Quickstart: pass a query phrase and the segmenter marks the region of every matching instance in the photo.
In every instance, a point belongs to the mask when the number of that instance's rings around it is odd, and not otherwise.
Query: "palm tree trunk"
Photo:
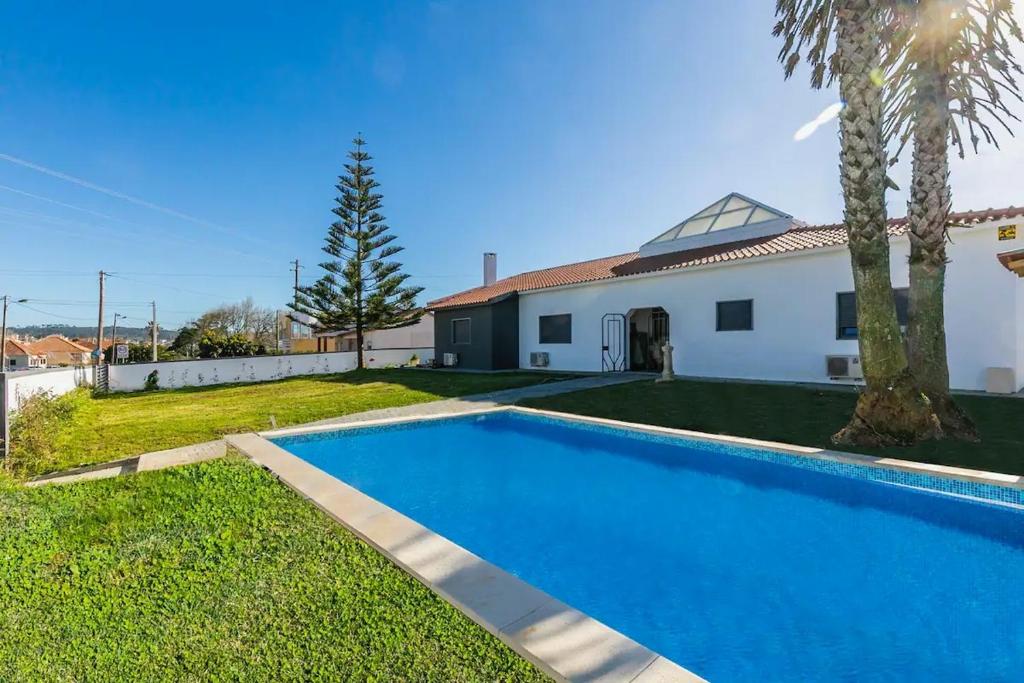
[[[859,347],[866,383],[849,424],[833,437],[835,443],[851,445],[879,445],[908,444],[941,435],[941,429],[926,397],[915,387],[902,342],[891,285],[889,244],[885,203],[886,175],[886,153],[883,139],[878,0],[841,0],[843,4],[837,13],[837,47],[840,63],[840,94],[845,105],[840,117],[841,153],[840,171],[845,206],[844,217],[848,234],[857,303]]]
[[[944,293],[946,266],[946,229],[951,206],[948,159],[950,127],[948,68],[941,57],[946,48],[946,37],[940,27],[948,25],[948,4],[926,0],[920,4],[921,20],[928,30],[922,31],[915,52],[914,90],[915,96],[912,178],[908,213],[911,249],[909,265],[910,269],[909,323],[908,327],[909,363],[920,388],[928,396],[947,436],[972,440],[979,439],[974,424],[952,399],[949,389],[949,376],[944,317]]]

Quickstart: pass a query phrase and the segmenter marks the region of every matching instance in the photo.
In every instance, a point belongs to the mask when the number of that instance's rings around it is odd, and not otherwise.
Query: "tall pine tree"
[[[330,226],[322,250],[332,258],[319,265],[326,272],[313,285],[300,287],[291,309],[316,319],[315,329],[322,331],[354,330],[356,334],[358,367],[364,367],[363,342],[365,332],[369,330],[400,327],[414,323],[422,316],[414,301],[423,288],[405,286],[408,275],[401,272],[402,264],[389,259],[404,249],[394,244],[396,235],[390,233],[381,212],[382,195],[374,191],[380,185],[373,177],[372,157],[362,149],[366,143],[359,135],[353,141],[354,148],[348,155],[350,162],[345,164],[345,174],[339,176],[337,206],[331,210],[339,219]]]

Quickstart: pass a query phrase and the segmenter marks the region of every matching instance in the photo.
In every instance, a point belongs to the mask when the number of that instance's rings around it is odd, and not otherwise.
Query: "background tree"
[[[128,355],[127,359],[123,359],[119,362],[136,363],[140,363],[151,362],[152,358],[151,349],[151,344],[145,343],[128,341],[127,343],[128,349]],[[158,361],[175,360],[181,358],[181,354],[167,347],[157,345],[157,354]],[[114,351],[112,346],[108,346],[104,351],[104,361],[111,364]]]
[[[885,201],[887,157],[883,133],[882,27],[886,5],[880,0],[777,0],[774,34],[785,39],[779,54],[787,78],[791,76],[807,48],[806,59],[812,68],[811,83],[817,89],[838,79],[843,108],[840,114],[840,173],[844,202],[844,221],[847,232],[857,301],[858,344],[866,381],[849,424],[833,437],[835,443],[865,445],[909,444],[941,435],[941,427],[927,399],[914,384],[903,345],[890,278],[890,254]]]
[[[891,74],[888,135],[900,140],[899,151],[912,138],[913,159],[908,218],[911,245],[908,344],[910,366],[922,391],[928,396],[947,436],[977,440],[976,426],[951,398],[944,318],[944,294],[947,260],[946,245],[952,194],[949,179],[948,149],[951,142],[964,157],[964,136],[956,121],[966,126],[971,146],[976,150],[981,138],[998,146],[990,120],[1013,134],[1006,121],[1017,118],[1007,106],[1007,99],[1021,101],[1021,93],[1014,76],[1022,71],[1011,48],[1022,41],[1010,0],[905,0],[896,4],[890,50]]]
[[[401,272],[402,264],[388,259],[404,250],[393,243],[396,238],[389,230],[381,213],[382,195],[373,191],[380,185],[374,178],[374,168],[367,163],[373,158],[363,150],[364,140],[358,135],[353,141],[354,149],[349,152],[344,174],[339,176],[337,204],[332,211],[339,218],[329,228],[322,250],[332,258],[319,265],[326,273],[312,285],[300,287],[294,303],[290,307],[315,319],[314,328],[320,331],[356,330],[357,367],[363,367],[363,339],[365,331],[405,326],[415,322],[423,315],[414,302],[422,288],[404,286],[409,276]]]
[[[218,330],[210,330],[203,333],[198,342],[198,354],[200,358],[212,358],[264,355],[268,352],[265,346],[239,333],[228,335]]]
[[[197,319],[180,330],[169,348],[174,351],[187,356],[201,355],[200,343],[204,337],[212,333],[207,348],[208,353],[215,348],[219,349],[213,357],[233,355],[252,355],[262,348],[264,353],[276,343],[277,312],[273,309],[257,306],[250,297],[240,302],[224,304],[206,311]],[[250,343],[246,346],[236,342],[216,341],[236,338]],[[240,353],[230,353],[226,350],[230,345]]]

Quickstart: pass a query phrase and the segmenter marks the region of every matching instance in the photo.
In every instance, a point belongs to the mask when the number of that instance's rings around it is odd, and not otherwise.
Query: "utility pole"
[[[0,324],[0,373],[4,373],[7,369],[6,346],[6,331],[8,306],[11,300],[9,295],[3,295],[2,318],[2,324]],[[26,303],[28,299],[23,298],[14,300],[15,303]]]
[[[116,364],[116,346],[117,342],[116,340],[117,322],[119,317],[121,317],[120,314],[115,312],[113,320],[112,334],[111,343],[111,364]]]
[[[98,317],[97,340],[97,367],[103,363],[103,340],[104,306],[104,287],[105,271],[99,270],[99,300]]]
[[[9,296],[4,294],[3,298],[2,327],[0,330],[0,373],[5,373],[7,368],[6,349],[6,327]],[[5,448],[6,446],[6,438],[5,440]]]
[[[295,259],[294,261],[290,262],[293,266],[294,276],[293,300],[296,307],[298,304],[299,282],[299,272],[301,268],[299,260]]]
[[[152,304],[151,339],[152,351],[151,358],[152,362],[157,362],[157,346],[158,336],[156,310],[156,303],[154,300]]]

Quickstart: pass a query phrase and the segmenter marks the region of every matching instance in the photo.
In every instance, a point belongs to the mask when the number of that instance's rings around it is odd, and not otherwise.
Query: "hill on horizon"
[[[8,327],[8,332],[26,336],[41,337],[56,334],[69,338],[95,339],[96,334],[96,326],[90,326],[56,324],[43,324]],[[128,327],[119,325],[117,329],[117,337],[135,341],[149,341],[150,335],[147,327]],[[159,329],[158,334],[160,340],[170,341],[176,337],[178,330]],[[111,326],[104,326],[104,337],[109,339],[111,332]]]

